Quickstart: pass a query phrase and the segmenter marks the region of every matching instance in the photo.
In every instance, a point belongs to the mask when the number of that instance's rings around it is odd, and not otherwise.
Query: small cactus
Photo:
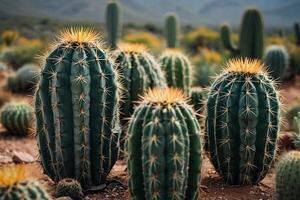
[[[108,43],[112,49],[115,49],[117,47],[117,43],[118,37],[120,34],[121,29],[120,20],[120,7],[118,3],[114,1],[109,1],[106,10],[106,25],[107,31]]]
[[[80,184],[77,180],[69,178],[66,178],[59,181],[56,187],[56,197],[61,197],[66,196],[70,197],[74,200],[79,200],[83,199],[83,195],[84,196],[82,188]]]
[[[300,149],[300,112],[298,112],[296,116],[295,115],[293,120],[294,134],[294,138],[293,143],[297,149]]]
[[[165,32],[167,43],[167,47],[170,48],[176,48],[178,45],[178,37],[179,27],[177,17],[178,16],[174,13],[170,13],[166,16],[165,27]]]
[[[129,191],[132,199],[184,199],[195,200],[199,198],[199,192],[201,169],[201,148],[200,127],[198,123],[193,110],[186,104],[186,99],[181,91],[177,89],[160,89],[156,88],[147,92],[142,99],[140,105],[136,108],[129,125],[128,136],[126,143],[126,150],[128,157],[127,162],[129,178]]]
[[[266,51],[265,58],[265,63],[269,70],[268,70],[272,78],[276,80],[281,80],[284,76],[287,69],[289,65],[289,55],[285,47],[277,45],[273,45],[269,47],[268,47]]]
[[[191,87],[190,101],[194,108],[196,112],[202,112],[203,108],[204,108],[205,102],[207,98],[207,92],[204,88],[198,87],[193,87],[192,89]]]
[[[236,56],[244,58],[261,59],[263,55],[264,42],[263,33],[263,20],[261,14],[258,10],[254,8],[249,8],[251,9],[247,9],[243,16],[242,23],[241,21],[240,39],[238,47],[233,44],[230,37],[230,29],[228,25],[223,25],[221,28],[221,39],[225,48],[232,52],[233,56]]]
[[[227,68],[214,82],[211,87],[208,98],[207,106],[206,128],[208,136],[208,143],[211,160],[218,173],[222,176],[226,183],[231,184],[250,185],[259,183],[264,178],[271,166],[275,156],[278,130],[279,128],[280,104],[278,95],[273,83],[269,78],[264,69],[264,65],[258,60],[239,59],[228,61]]]
[[[44,188],[40,183],[35,180],[33,180],[27,179],[26,174],[25,167],[22,165],[19,165],[15,166],[6,166],[0,167],[0,199],[3,200],[50,200],[50,198],[48,194]]]
[[[80,182],[83,188],[88,189],[93,186],[99,185],[103,182],[117,160],[118,153],[120,129],[119,122],[119,87],[118,74],[109,58],[109,54],[99,43],[99,35],[92,30],[84,28],[70,28],[62,32],[58,38],[58,42],[52,52],[45,58],[45,62],[35,96],[36,130],[37,139],[43,167],[47,175],[55,181],[58,181],[67,177],[74,178]]]
[[[3,126],[7,129],[10,134],[17,136],[25,136],[29,134],[31,130],[32,126],[33,116],[33,110],[31,106],[26,103],[16,102],[10,102],[12,103],[8,103],[3,106],[0,112],[0,120]]]
[[[300,168],[300,152],[298,151],[291,151],[284,155],[280,160],[276,169],[276,179],[275,177],[276,185],[276,199],[281,200],[295,200],[299,199],[300,195],[300,189],[299,191],[300,185],[300,172],[299,174]]]
[[[191,83],[191,70],[192,68],[190,63],[188,59],[183,53],[176,49],[167,49],[163,54],[160,59],[160,62],[161,68],[165,73],[166,80],[169,87],[173,87],[181,89],[188,95],[190,91]]]

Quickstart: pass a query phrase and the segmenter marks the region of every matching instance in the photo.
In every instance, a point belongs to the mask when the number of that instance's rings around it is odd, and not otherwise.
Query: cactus
[[[0,199],[3,200],[20,200],[18,199],[27,200],[50,200],[50,198],[43,186],[38,182],[34,180],[27,179],[25,169],[26,168],[22,165],[17,165],[15,166],[2,166],[0,169]]]
[[[275,155],[276,144],[279,125],[279,112],[280,104],[277,92],[264,69],[264,65],[258,60],[238,59],[228,61],[226,70],[212,84],[208,98],[207,107],[206,129],[208,134],[208,142],[210,154],[210,158],[214,166],[219,173],[228,184],[234,184],[247,185],[256,184],[263,179],[270,168]]]
[[[266,51],[265,59],[265,63],[267,66],[269,70],[271,77],[276,80],[282,80],[288,67],[289,65],[289,55],[285,47],[277,45],[271,45],[273,46],[268,47]]]
[[[120,34],[121,29],[120,20],[120,8],[118,3],[114,1],[109,1],[106,10],[106,25],[107,31],[108,43],[112,49],[115,49],[117,47],[117,43],[118,37]]]
[[[276,179],[275,177],[276,185],[276,199],[281,200],[294,200],[299,199],[300,193],[300,181],[299,183],[300,175],[299,171],[300,169],[300,152],[298,151],[291,151],[284,155],[281,159],[276,169]]]
[[[29,134],[32,127],[33,115],[33,110],[31,106],[26,103],[18,102],[10,102],[12,103],[8,103],[3,106],[0,112],[0,120],[3,126],[7,129],[10,134],[18,136],[25,136]]]
[[[140,44],[122,44],[119,49],[115,51],[116,62],[120,69],[121,79],[122,84],[123,82],[124,91],[123,100],[120,106],[121,112],[121,122],[123,126],[127,125],[128,120],[131,116],[134,110],[134,106],[139,99],[140,94],[142,96],[146,89],[150,88],[159,87],[165,87],[165,81],[159,66],[154,59],[153,56],[146,52],[146,47]],[[126,135],[122,134],[122,139]]]
[[[118,75],[111,63],[108,57],[108,52],[103,49],[99,42],[99,36],[95,31],[84,28],[72,28],[64,30],[58,37],[58,42],[53,51],[49,54],[43,67],[40,80],[35,96],[36,124],[37,138],[43,167],[47,175],[55,181],[58,181],[66,177],[70,178],[74,178],[80,182],[83,188],[87,189],[93,186],[97,186],[103,182],[117,160],[118,152],[120,130],[118,113],[119,97]]]
[[[240,37],[240,41],[238,47],[234,46],[231,40],[230,35],[230,28],[226,25],[221,26],[221,39],[223,44],[225,48],[232,52],[233,56],[236,56],[244,58],[262,59],[263,53],[264,44],[263,37],[263,22],[262,17],[259,11],[253,8],[249,8],[251,9],[247,9],[243,16],[243,19],[241,24]]]
[[[193,87],[192,89],[191,87],[190,101],[194,108],[197,112],[202,112],[202,111],[204,107],[205,102],[207,98],[207,93],[204,88],[198,87]]]
[[[37,65],[31,64],[27,64],[18,69],[15,75],[7,77],[7,86],[10,91],[14,93],[30,92],[34,91],[35,86],[39,79],[39,68]]]
[[[177,17],[175,13],[171,13],[166,16],[165,27],[165,32],[167,43],[167,47],[170,48],[176,48],[178,45],[178,41],[177,41],[178,36],[179,28]]]
[[[295,23],[294,26],[296,39],[296,43],[299,47],[300,43],[300,24],[299,23]]]
[[[82,188],[80,184],[77,180],[69,178],[65,178],[67,179],[61,179],[63,180],[59,181],[56,187],[56,197],[62,197],[66,196],[70,197],[74,200],[79,200],[83,199],[83,195],[84,196]]]
[[[187,94],[189,94],[190,90],[191,82],[191,65],[188,59],[184,54],[179,51],[175,49],[167,49],[163,54],[160,59],[160,64],[162,69],[165,73],[166,80],[169,87],[173,87],[181,89]]]
[[[293,119],[294,134],[294,138],[293,143],[297,149],[300,149],[300,112],[298,112],[296,117],[295,115]]]
[[[181,91],[177,89],[160,89],[156,88],[148,91],[135,111],[130,122],[126,144],[126,150],[128,157],[127,163],[129,178],[129,191],[132,199],[184,199],[195,200],[199,198],[198,190],[200,185],[201,165],[201,150],[200,127],[193,111],[186,103],[186,100]]]

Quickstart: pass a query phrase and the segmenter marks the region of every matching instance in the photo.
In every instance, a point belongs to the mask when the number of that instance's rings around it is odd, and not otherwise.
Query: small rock
[[[63,197],[56,198],[55,200],[72,200],[72,198],[67,196],[63,196]]]
[[[34,157],[29,154],[25,152],[15,152],[17,151],[13,152],[13,156],[12,159],[14,163],[29,163],[34,162],[37,160]]]
[[[0,155],[0,163],[8,163],[13,162],[12,158],[8,156],[2,155]]]
[[[100,185],[91,187],[91,188],[86,191],[92,192],[96,192],[104,189],[105,187],[106,189],[106,184],[102,184]]]

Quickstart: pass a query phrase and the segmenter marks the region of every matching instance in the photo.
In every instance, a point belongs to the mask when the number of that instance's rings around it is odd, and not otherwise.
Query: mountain
[[[296,21],[300,21],[300,0],[222,0],[120,0],[122,7],[123,21],[137,23],[151,23],[162,24],[165,13],[170,12],[176,12],[180,18],[181,23],[190,24],[196,24],[217,25],[224,22],[228,22],[234,25],[238,25],[244,10],[250,6],[254,6],[261,10],[265,20],[265,24],[269,26],[290,26]],[[0,0],[0,17],[24,16],[29,17],[47,17],[67,20],[82,21],[86,20],[104,22],[105,18],[105,8],[108,0]]]

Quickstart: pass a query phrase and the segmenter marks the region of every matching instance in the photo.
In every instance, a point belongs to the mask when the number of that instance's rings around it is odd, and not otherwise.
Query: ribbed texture
[[[176,14],[172,13],[167,15],[165,23],[165,31],[167,43],[167,47],[170,48],[176,48],[178,45],[178,35],[179,27],[177,18]]]
[[[121,29],[120,22],[120,9],[118,3],[114,1],[110,2],[109,2],[106,9],[106,24],[108,43],[111,48],[115,49],[117,47],[117,43],[118,37],[120,34]]]
[[[199,87],[195,87],[191,89],[190,100],[190,101],[193,106],[195,110],[196,111],[200,113],[203,109],[205,102],[207,98],[207,93],[203,88]]]

